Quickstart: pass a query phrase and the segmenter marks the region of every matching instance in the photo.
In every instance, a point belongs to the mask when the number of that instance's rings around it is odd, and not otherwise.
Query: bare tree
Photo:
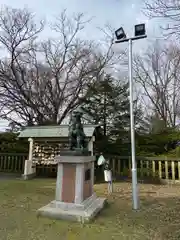
[[[172,45],[168,47],[161,45],[156,41],[152,48],[143,56],[136,56],[134,62],[134,69],[135,73],[136,81],[142,89],[142,95],[148,105],[148,110],[157,115],[158,114],[159,118],[163,120],[166,126],[174,127],[176,126],[180,111],[180,92],[179,94],[180,86],[180,79],[179,81],[180,73],[179,69],[180,65],[180,51],[177,47]]]
[[[166,30],[166,34],[171,35],[176,35],[176,36],[180,34],[180,1],[178,0],[144,0],[146,8],[145,11],[144,11],[147,16],[151,18],[165,18],[163,19],[167,21],[166,23],[169,23],[165,26],[162,26],[163,29]]]
[[[51,30],[56,33],[57,38],[50,38],[43,42],[38,41],[39,34],[43,29],[44,25],[41,21],[38,28],[35,23],[33,14],[25,9],[17,9],[5,8],[0,15],[0,27],[1,31],[0,42],[0,46],[5,49],[6,57],[1,59],[0,64],[0,106],[1,108],[0,117],[18,125],[29,124],[27,125],[42,124],[60,124],[70,111],[80,104],[86,98],[86,94],[89,94],[88,89],[89,84],[93,83],[98,80],[101,73],[113,57],[112,44],[111,40],[106,52],[102,52],[99,46],[90,41],[84,40],[80,37],[81,32],[88,21],[85,21],[83,14],[77,14],[72,18],[68,18],[65,11],[58,16],[55,23],[51,24]],[[21,120],[20,123],[17,119]]]
[[[33,122],[32,105],[35,105],[32,98],[31,99],[30,90],[32,86],[32,79],[28,78],[27,73],[31,66],[30,57],[34,52],[36,48],[36,40],[39,34],[43,29],[43,22],[40,23],[38,28],[33,21],[34,16],[29,12],[25,9],[21,9],[23,10],[9,8],[5,7],[7,8],[2,9],[0,15],[0,27],[1,31],[0,40],[0,46],[3,51],[2,53],[5,57],[0,59],[0,96],[1,118],[8,120],[12,120],[13,116],[12,115],[16,114],[16,118],[19,117],[30,124]],[[15,122],[19,125],[18,121]]]

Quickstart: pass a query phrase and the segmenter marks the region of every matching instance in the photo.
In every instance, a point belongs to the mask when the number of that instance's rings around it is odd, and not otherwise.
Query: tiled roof
[[[68,137],[68,125],[58,125],[56,126],[39,126],[27,127],[23,130],[21,132],[19,136],[19,138],[31,138],[29,137],[36,138],[54,138],[63,137],[64,138]],[[92,137],[95,129],[98,125],[84,125],[84,131],[86,136],[88,137]]]

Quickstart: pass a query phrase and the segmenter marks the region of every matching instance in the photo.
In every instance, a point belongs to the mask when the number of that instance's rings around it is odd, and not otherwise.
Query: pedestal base
[[[94,218],[97,214],[104,206],[106,202],[106,198],[97,198],[95,194],[92,195],[92,196],[80,204],[68,203],[61,202],[59,201],[55,201],[55,200],[51,202],[47,205],[41,208],[37,211],[37,215],[40,216],[48,217],[54,219],[61,219],[73,221],[82,222],[88,222]]]

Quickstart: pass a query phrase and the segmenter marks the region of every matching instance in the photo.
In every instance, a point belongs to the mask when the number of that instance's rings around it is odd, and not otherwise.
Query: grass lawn
[[[108,240],[112,239],[123,240],[144,240],[148,239],[157,240],[163,240],[180,239],[180,186],[139,185],[141,206],[140,211],[136,212],[132,211],[131,192],[131,185],[127,183],[118,183],[114,184],[114,193],[108,199],[109,204],[107,208],[103,210],[99,216],[90,224],[83,225],[78,223],[60,221],[56,221],[44,218],[37,218],[36,213],[37,209],[54,199],[55,187],[55,180],[43,179],[30,180],[32,181],[5,180],[0,182],[0,240],[7,240],[82,240]],[[98,195],[106,196],[106,185],[102,184],[94,186]]]

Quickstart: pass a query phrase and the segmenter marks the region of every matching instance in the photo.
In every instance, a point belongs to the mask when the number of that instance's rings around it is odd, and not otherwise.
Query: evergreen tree
[[[89,96],[86,101],[82,107],[83,110],[90,118],[89,122],[93,124],[97,124],[101,126],[103,130],[103,138],[99,141],[100,147],[102,151],[109,151],[112,153],[120,153],[124,147],[123,153],[124,151],[128,152],[129,150],[130,139],[129,136],[130,123],[129,104],[129,100],[128,98],[129,94],[128,87],[128,83],[123,83],[115,79],[109,75],[104,76],[96,85],[91,86],[91,90]]]

